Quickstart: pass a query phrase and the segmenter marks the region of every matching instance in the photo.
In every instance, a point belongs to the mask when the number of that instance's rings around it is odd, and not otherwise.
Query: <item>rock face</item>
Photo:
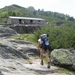
[[[18,33],[14,30],[6,26],[4,27],[5,26],[0,26],[0,37],[8,36],[13,35]]]
[[[6,59],[13,58],[13,59],[16,58],[24,58],[24,59],[29,57],[29,55],[32,55],[36,54],[37,56],[37,51],[35,47],[32,45],[31,46],[32,43],[20,41],[18,40],[7,40],[3,38],[0,38],[0,55],[1,57]]]
[[[65,67],[69,69],[75,70],[75,50],[73,49],[68,50],[70,49],[54,49],[51,54],[51,58],[52,62],[53,63],[57,65],[59,65]]]
[[[37,30],[41,29],[43,26],[44,25],[11,25],[13,26],[8,26],[11,28],[15,30],[17,31],[15,32],[22,33],[32,33]]]
[[[8,42],[5,44],[5,43],[1,43],[1,40],[0,40],[0,57],[7,59],[12,58],[12,59],[17,57],[17,58],[26,58],[23,54],[16,50],[18,50],[13,47],[12,45],[11,46],[9,44],[7,45]],[[2,40],[3,40],[3,39]],[[11,47],[12,46],[12,47]]]
[[[12,29],[5,26],[6,27],[2,27],[1,25],[0,30],[0,75],[60,75],[60,73],[56,73],[55,69],[51,66],[51,67],[53,70],[48,73],[49,72],[40,72],[42,71],[38,72],[33,70],[33,71],[28,69],[23,66],[24,64],[28,64],[33,61],[34,62],[36,61],[35,57],[36,59],[36,55],[38,59],[39,57],[38,56],[39,52],[37,52],[37,49],[34,43],[24,41],[20,40],[22,41],[18,40],[14,40],[9,38],[10,36],[16,34],[14,35],[18,34],[13,30]],[[71,49],[72,60],[73,58],[75,61],[75,53],[73,56],[72,53],[74,53]],[[61,73],[61,75],[72,75],[74,74],[66,73],[68,74],[64,73]],[[72,64],[72,68],[75,68],[75,65],[74,64],[70,62],[71,63],[68,65]],[[55,70],[55,74],[54,72]],[[35,58],[35,61],[34,60]],[[38,62],[39,64],[39,61]]]

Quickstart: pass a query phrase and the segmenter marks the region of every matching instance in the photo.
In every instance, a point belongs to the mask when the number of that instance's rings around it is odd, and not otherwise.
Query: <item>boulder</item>
[[[51,62],[54,64],[65,67],[69,69],[75,70],[75,50],[67,49],[54,49],[51,53]]]
[[[13,58],[11,59],[20,58],[26,58],[26,56],[24,56],[21,52],[17,50],[16,45],[15,43],[15,45],[7,40],[2,38],[0,38],[0,57],[6,59],[8,59]]]
[[[4,36],[2,37],[6,36],[9,36],[17,34],[18,33],[14,30],[8,27],[0,26],[0,37]]]

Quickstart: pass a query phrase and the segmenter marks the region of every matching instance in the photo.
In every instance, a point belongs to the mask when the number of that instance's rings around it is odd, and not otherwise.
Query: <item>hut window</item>
[[[31,25],[33,22],[33,20],[30,20]]]
[[[21,24],[21,19],[19,19],[19,23]]]

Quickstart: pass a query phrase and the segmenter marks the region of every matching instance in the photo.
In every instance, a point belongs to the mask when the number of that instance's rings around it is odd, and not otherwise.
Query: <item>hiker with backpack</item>
[[[50,68],[50,56],[49,58],[50,50],[50,46],[48,38],[48,34],[44,34],[40,35],[40,36],[38,40],[38,49],[40,52],[41,65],[44,65],[43,58],[44,53],[47,59],[48,63],[47,69],[48,68]]]

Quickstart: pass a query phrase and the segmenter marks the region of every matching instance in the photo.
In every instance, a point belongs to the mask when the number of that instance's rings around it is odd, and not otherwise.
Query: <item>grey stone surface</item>
[[[75,70],[75,50],[63,49],[54,49],[51,54],[51,58],[53,63],[67,68],[73,70]]]
[[[40,71],[30,70],[24,67],[22,64],[27,64],[31,62],[33,63],[35,59],[36,61],[36,55],[38,60],[39,59],[38,55],[37,48],[34,43],[32,43],[24,41],[16,40],[8,38],[10,36],[12,36],[10,35],[17,33],[15,31],[9,28],[4,27],[0,27],[0,75],[60,75],[58,74],[65,75],[73,75],[71,72],[70,74],[68,73],[69,74],[63,73],[56,73],[56,69],[51,66],[52,71],[46,72],[47,71],[44,72]],[[74,55],[72,57],[74,60]],[[60,70],[62,69],[60,68],[59,68]],[[39,61],[38,62],[39,64]]]

